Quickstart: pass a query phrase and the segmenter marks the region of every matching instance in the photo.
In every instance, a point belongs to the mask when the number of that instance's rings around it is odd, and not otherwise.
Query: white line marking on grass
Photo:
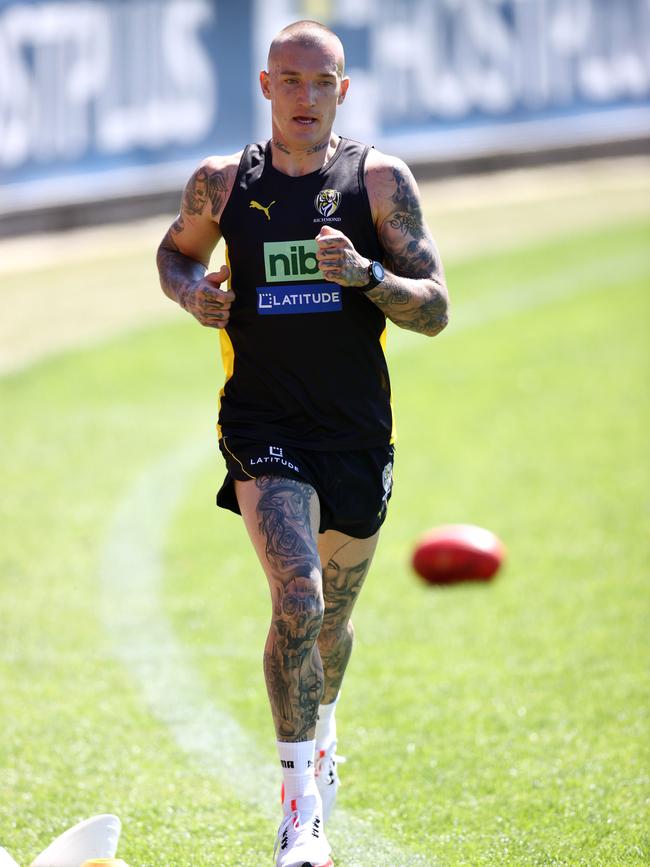
[[[126,492],[118,506],[103,548],[100,570],[103,617],[115,654],[133,676],[154,716],[167,725],[183,751],[199,760],[201,769],[217,776],[221,784],[228,779],[237,779],[236,795],[270,820],[279,821],[278,797],[280,775],[275,765],[261,760],[259,747],[231,716],[210,699],[186,649],[177,639],[161,604],[161,582],[164,574],[163,551],[168,529],[189,482],[211,451],[203,442],[176,449],[146,470]],[[436,863],[431,859],[399,849],[390,841],[377,835],[370,824],[339,809],[329,836],[349,867],[367,867],[368,863],[390,867],[412,867]],[[269,849],[274,841],[270,835]]]
[[[255,750],[243,731],[229,715],[203,700],[205,693],[184,648],[177,640],[161,606],[160,585],[163,573],[162,554],[169,523],[192,475],[208,454],[207,446],[194,445],[174,451],[144,473],[126,493],[119,504],[103,550],[101,573],[104,620],[116,654],[134,676],[153,712],[171,728],[178,743],[186,751],[200,756],[202,764],[238,780],[239,755],[245,755],[248,763]],[[243,798],[255,799],[258,789],[246,775],[241,781]],[[225,741],[231,745],[230,751],[224,747]]]

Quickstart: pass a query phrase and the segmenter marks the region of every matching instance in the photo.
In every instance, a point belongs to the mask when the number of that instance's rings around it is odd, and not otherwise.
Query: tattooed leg
[[[379,533],[368,539],[355,539],[335,531],[328,531],[320,537],[319,547],[323,569],[323,583],[325,610],[322,627],[318,639],[324,674],[324,689],[322,703],[327,704],[333,702],[337,697],[352,650],[354,635],[354,629],[350,617],[367,573],[378,542]]]
[[[272,599],[272,617],[264,651],[264,673],[278,740],[294,742],[313,739],[319,703],[322,699],[323,683],[323,669],[317,642],[323,619],[322,577],[316,539],[319,517],[318,499],[313,489],[307,484],[288,478],[266,476],[255,480],[236,483],[237,496],[244,521],[268,580]]]

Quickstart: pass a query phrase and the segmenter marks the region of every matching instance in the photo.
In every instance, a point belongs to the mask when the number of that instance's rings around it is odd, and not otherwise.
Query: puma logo
[[[268,206],[265,207],[255,200],[251,200],[249,206],[251,208],[257,209],[263,212],[266,216],[269,221],[271,218],[269,212],[271,206],[276,203],[275,200],[271,201]]]

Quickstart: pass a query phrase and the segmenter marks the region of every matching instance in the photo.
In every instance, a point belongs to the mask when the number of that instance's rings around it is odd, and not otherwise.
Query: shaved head
[[[282,29],[273,40],[270,46],[268,58],[268,66],[270,71],[273,62],[282,47],[290,43],[306,48],[318,47],[328,49],[335,57],[336,68],[339,75],[343,78],[345,62],[343,45],[337,35],[327,27],[315,21],[307,20],[302,20],[293,23]]]

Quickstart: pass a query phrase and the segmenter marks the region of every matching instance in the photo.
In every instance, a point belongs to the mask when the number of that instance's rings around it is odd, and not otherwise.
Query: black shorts
[[[297,479],[313,487],[319,498],[321,515],[319,533],[332,529],[356,538],[367,538],[373,535],[384,522],[392,490],[394,447],[390,445],[362,450],[331,452],[298,449],[280,444],[254,441],[238,437],[224,436],[220,441],[220,448],[226,463],[227,475],[216,499],[218,506],[241,515],[235,492],[234,479],[243,481],[262,476],[273,475]]]

